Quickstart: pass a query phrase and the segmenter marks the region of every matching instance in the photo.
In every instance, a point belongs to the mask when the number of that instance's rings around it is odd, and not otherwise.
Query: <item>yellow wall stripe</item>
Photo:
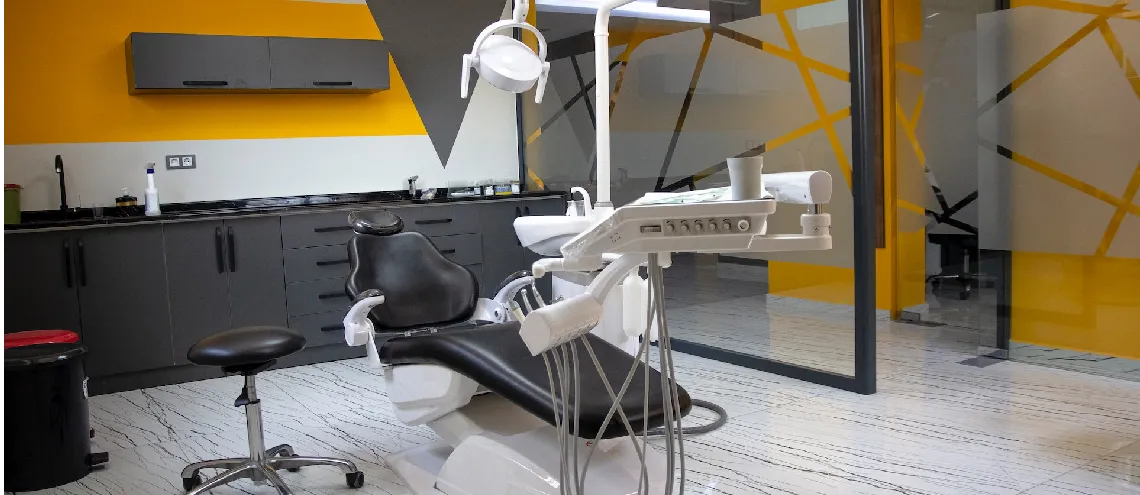
[[[1140,206],[1132,204],[1114,196],[1087,183],[1042,164],[1023,154],[1012,150],[1011,155],[1013,161],[1019,164],[1075,189],[1085,193],[1111,205],[1121,208],[1134,215],[1140,216]]]
[[[108,0],[92,2],[65,0],[12,1],[5,5],[5,71],[5,144],[154,141],[165,140],[267,138],[426,134],[415,107],[394,65],[389,65],[392,76],[390,90],[368,95],[278,94],[128,95],[124,41],[132,31],[184,33],[380,39],[380,34],[366,5],[276,0]]]
[[[926,158],[915,131],[916,121],[913,123],[908,119],[900,103],[896,99],[896,104],[895,113],[897,118],[903,129],[904,133],[912,148],[918,160],[920,166],[925,168],[926,164]]]
[[[1011,8],[1026,7],[1039,7],[1072,12],[1105,16],[1114,16],[1127,18],[1134,17],[1129,14],[1136,14],[1136,11],[1123,10],[1115,6],[1100,6],[1066,0],[1011,0]]]
[[[1126,77],[1138,99],[1140,99],[1140,76],[1138,76],[1136,68],[1127,56],[1114,32],[1107,22],[1103,22],[1098,25],[1098,29],[1105,41],[1121,69],[1123,70]]]
[[[895,63],[895,68],[902,71],[907,72],[920,77],[924,75],[922,69],[906,63],[897,61]]]
[[[760,2],[761,10],[761,15],[766,15],[776,13],[781,13],[787,10],[795,9],[827,2],[831,0],[764,0]]]
[[[798,64],[804,64],[809,68],[821,73],[842,81],[849,82],[849,72],[822,62],[804,55],[800,52],[794,52],[769,43],[763,43],[762,50],[773,55],[789,60]]]
[[[1111,246],[1120,227],[1126,215],[1126,209],[1124,205],[1131,205],[1140,187],[1140,164],[1138,164],[1127,186],[1122,199],[1122,204],[1118,206],[1096,251],[1096,256],[1105,256]]]
[[[833,124],[827,123],[824,128],[837,160],[840,169],[844,176],[847,187],[851,188],[851,165]],[[798,59],[797,66],[810,96],[820,121],[826,121],[828,114],[824,103],[807,64]],[[802,59],[803,54],[785,12],[778,12],[776,16],[790,49],[793,54]]]

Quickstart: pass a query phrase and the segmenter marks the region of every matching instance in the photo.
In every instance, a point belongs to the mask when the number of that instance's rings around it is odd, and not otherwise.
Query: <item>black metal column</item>
[[[854,216],[855,316],[855,378],[854,391],[861,394],[873,394],[876,390],[876,224],[876,183],[882,163],[883,124],[882,119],[881,9],[880,0],[849,0],[849,44],[851,61],[852,141],[853,154],[852,171],[852,189]]]

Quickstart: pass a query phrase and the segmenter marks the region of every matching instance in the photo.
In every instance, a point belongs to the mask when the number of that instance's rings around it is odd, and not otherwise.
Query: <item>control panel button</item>
[[[673,233],[677,230],[675,226],[672,222],[668,222],[665,226],[665,232],[668,233]]]
[[[698,220],[694,222],[693,230],[698,233],[702,232],[704,227],[702,222]]]
[[[687,222],[682,221],[679,227],[679,231],[684,234],[689,232],[690,228]]]
[[[737,221],[737,229],[743,232],[749,230],[750,226],[750,222],[746,219],[741,219]]]
[[[714,220],[710,220],[708,223],[708,230],[711,232],[716,232],[718,229],[717,222]]]
[[[723,231],[727,232],[731,232],[732,230],[732,225],[730,221],[726,220],[724,220],[721,226]]]

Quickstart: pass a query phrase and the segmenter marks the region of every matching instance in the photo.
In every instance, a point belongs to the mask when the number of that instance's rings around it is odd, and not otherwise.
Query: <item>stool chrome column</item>
[[[293,493],[276,472],[282,469],[294,472],[305,466],[335,466],[344,473],[347,485],[352,488],[363,487],[364,476],[350,460],[334,458],[297,456],[292,446],[284,444],[265,449],[260,404],[256,388],[256,375],[274,365],[278,358],[300,351],[305,345],[304,337],[291,330],[275,327],[247,327],[223,332],[204,338],[191,347],[186,356],[194,364],[220,366],[226,373],[240,373],[245,377],[241,395],[235,400],[234,407],[245,407],[246,425],[250,457],[209,460],[188,465],[182,470],[183,486],[188,495],[197,495],[240,479],[249,479],[258,485],[271,484],[282,495]],[[201,469],[225,469],[222,473],[204,481],[200,473]]]

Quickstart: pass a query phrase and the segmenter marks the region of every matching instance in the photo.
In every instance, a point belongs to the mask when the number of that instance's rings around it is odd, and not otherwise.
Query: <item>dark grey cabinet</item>
[[[270,55],[268,38],[262,37],[199,35],[155,33],[131,33],[126,43],[130,92],[139,92],[169,90],[220,90],[263,89],[270,87]]]
[[[295,89],[379,91],[389,89],[389,52],[385,42],[378,40],[272,37],[268,39],[271,70],[270,86],[274,89]]]
[[[565,213],[565,202],[558,198],[511,202],[495,202],[480,206],[480,219],[483,247],[482,285],[481,290],[485,297],[492,297],[506,277],[519,270],[530,270],[533,263],[542,257],[520,245],[514,230],[513,223],[516,218],[533,215],[561,215]],[[539,290],[548,302],[551,297],[551,278],[547,276],[537,283]]]
[[[242,219],[166,224],[164,231],[166,246],[166,268],[170,286],[170,318],[172,323],[173,357],[178,364],[187,364],[186,353],[190,346],[203,337],[232,328],[255,325],[286,326],[285,288],[279,217],[256,217]]]
[[[223,221],[206,221],[169,224],[164,226],[167,276],[170,284],[169,299],[173,346],[172,350],[175,363],[186,364],[186,352],[193,343],[204,337],[230,328],[230,304],[228,271],[224,249],[225,237]]]
[[[4,271],[5,289],[4,333],[42,329],[64,329],[80,332],[80,311],[75,270],[75,241],[69,232],[45,232],[41,233],[23,233],[6,236]]]
[[[513,226],[514,220],[523,215],[523,202],[496,202],[483,205],[479,208],[483,257],[481,294],[485,297],[492,298],[499,286],[508,275],[520,270],[530,270],[523,259],[525,250],[518,241]]]
[[[83,228],[59,231],[11,232],[5,234],[5,331],[64,329],[77,331],[90,350],[86,370],[106,390],[122,390],[183,376],[175,367],[187,363],[186,352],[193,343],[206,336],[235,327],[255,325],[289,326],[305,334],[313,351],[304,358],[316,361],[354,354],[355,350],[333,348],[343,344],[342,316],[351,303],[343,288],[348,269],[346,241],[354,234],[347,226],[347,209],[306,214],[253,216]],[[517,243],[512,223],[519,216],[563,213],[562,198],[543,199],[506,199],[439,205],[404,205],[388,208],[402,217],[408,230],[426,234],[442,254],[473,271],[484,297],[490,297],[507,274],[528,269],[535,256]],[[541,289],[549,297],[549,283],[544,281]]]
[[[279,216],[225,220],[226,246],[229,269],[229,287],[231,326],[238,327],[258,325],[275,326],[287,326],[285,286],[285,277]]]
[[[121,228],[89,229],[75,234],[76,274],[81,312],[82,338],[90,353],[87,359],[88,375],[97,376],[133,372],[171,366],[171,323],[168,302],[168,289],[164,255],[162,226],[157,224]]]

